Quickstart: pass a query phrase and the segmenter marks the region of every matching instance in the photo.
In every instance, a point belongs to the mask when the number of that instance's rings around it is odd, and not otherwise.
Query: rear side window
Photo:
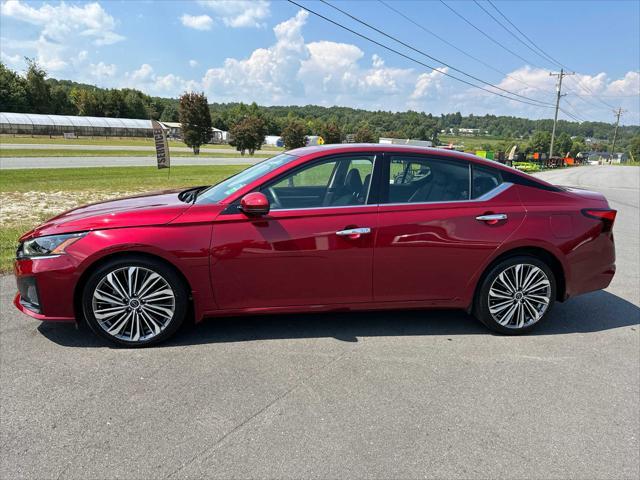
[[[389,183],[389,203],[415,203],[469,200],[469,165],[465,162],[446,161],[423,156],[411,156],[393,155],[390,160]]]
[[[503,182],[499,171],[489,168],[481,167],[474,165],[472,168],[472,193],[471,198],[476,199],[489,192],[498,186]]]

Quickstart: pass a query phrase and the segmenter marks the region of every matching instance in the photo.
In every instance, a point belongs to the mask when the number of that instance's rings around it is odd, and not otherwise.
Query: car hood
[[[177,197],[181,190],[170,190],[134,196],[91,204],[73,209],[63,213],[47,221],[21,237],[22,240],[36,236],[49,235],[90,230],[118,228],[140,226],[163,225],[173,220],[189,208],[191,204],[183,202]]]

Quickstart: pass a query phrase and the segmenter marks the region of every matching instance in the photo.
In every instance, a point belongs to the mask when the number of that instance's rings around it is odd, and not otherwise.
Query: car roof
[[[302,147],[285,152],[300,157],[318,153],[341,153],[363,151],[379,151],[405,153],[413,153],[439,155],[468,160],[485,160],[473,154],[439,148],[408,145],[373,143],[351,143],[349,144],[333,144]]]

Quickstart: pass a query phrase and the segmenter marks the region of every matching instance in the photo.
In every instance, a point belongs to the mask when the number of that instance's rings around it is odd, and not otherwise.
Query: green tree
[[[324,124],[321,129],[320,134],[323,139],[325,144],[337,144],[341,143],[342,139],[342,133],[337,123],[333,121],[331,121]]]
[[[200,145],[207,143],[211,138],[212,132],[211,117],[206,96],[202,93],[190,92],[182,95],[179,99],[179,118],[182,129],[183,140],[186,145],[192,148],[195,155],[199,154]]]
[[[291,118],[283,130],[281,136],[286,149],[293,149],[303,147],[306,145],[306,128],[303,122],[297,119]]]
[[[66,89],[59,85],[55,85],[51,87],[51,113],[61,115],[77,115],[77,111],[74,106],[70,99]]]
[[[255,115],[248,115],[231,125],[229,132],[232,138],[229,143],[244,155],[247,150],[251,156],[255,151],[260,149],[265,139],[266,129],[263,119]]]
[[[85,116],[98,116],[100,109],[98,100],[95,91],[83,88],[73,88],[70,93],[70,97],[71,101],[75,107],[78,115]]]
[[[26,89],[25,80],[15,72],[6,67],[3,63],[0,62],[0,111],[9,112],[24,112],[29,111]]]
[[[127,107],[123,96],[121,91],[117,89],[109,89],[104,97],[104,115],[107,117],[113,117],[117,118],[121,117],[125,117],[127,112]]]
[[[636,162],[640,162],[640,135],[635,135],[631,140],[628,147],[628,151],[630,158],[630,160]]]
[[[173,103],[169,103],[171,104],[166,105],[160,117],[160,121],[165,122],[178,122],[179,118],[179,114],[178,109]]]
[[[51,97],[50,88],[46,81],[46,71],[38,65],[34,59],[26,58],[28,67],[25,79],[25,85],[27,101],[31,112],[38,113],[50,113]]]
[[[375,143],[376,139],[368,124],[362,124],[358,129],[355,134],[355,143]]]
[[[551,136],[548,131],[536,131],[531,137],[528,144],[528,150],[531,152],[539,152],[548,153],[550,145]]]
[[[125,115],[126,118],[143,119],[149,119],[149,113],[142,92],[130,89],[127,89],[123,91],[124,95]]]
[[[578,153],[585,152],[587,149],[586,145],[584,141],[584,138],[581,137],[577,137],[572,140],[571,150],[570,150],[572,155],[577,155]]]
[[[573,142],[569,134],[563,131],[557,138],[555,142],[554,149],[554,154],[558,156],[564,156],[571,151]]]

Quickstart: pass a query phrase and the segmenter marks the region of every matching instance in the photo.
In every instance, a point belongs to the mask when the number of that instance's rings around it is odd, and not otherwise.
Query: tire
[[[131,347],[149,346],[164,341],[175,333],[184,321],[188,310],[188,290],[186,284],[173,268],[157,260],[133,255],[112,260],[101,266],[91,274],[86,283],[82,295],[82,308],[85,319],[90,328],[98,335],[114,343]]]
[[[556,279],[550,267],[544,262],[533,256],[522,255],[508,258],[491,267],[483,277],[475,295],[473,312],[475,317],[490,329],[503,334],[516,335],[525,333],[536,327],[547,315],[554,303],[556,296]]]

